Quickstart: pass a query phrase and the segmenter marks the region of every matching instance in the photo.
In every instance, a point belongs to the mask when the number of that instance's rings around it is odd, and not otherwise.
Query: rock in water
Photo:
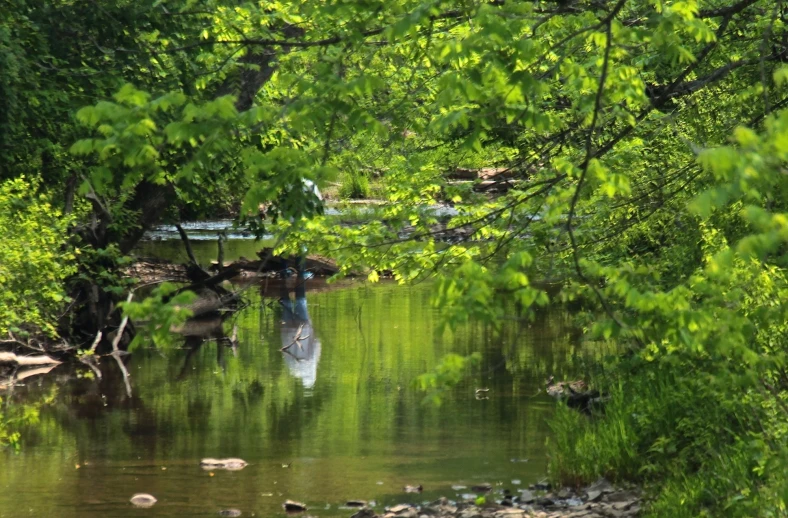
[[[459,518],[484,518],[479,508],[473,506],[464,510],[460,513]]]
[[[424,490],[422,485],[414,486],[410,485],[406,485],[402,490],[406,493],[420,493]]]
[[[303,512],[307,510],[306,505],[302,503],[289,500],[286,500],[283,507],[286,512]]]
[[[520,497],[520,501],[525,504],[529,504],[535,501],[536,499],[535,495],[529,490],[523,490],[521,493]]]
[[[588,502],[595,502],[601,498],[603,492],[595,490],[591,490],[586,493]]]
[[[215,459],[213,458],[205,458],[201,460],[200,464],[202,468],[207,470],[222,469],[233,471],[242,469],[248,465],[248,463],[242,459],[238,458]]]
[[[586,492],[598,491],[604,494],[613,492],[615,489],[610,482],[603,477],[601,477],[595,482],[586,488]]]
[[[479,484],[471,486],[471,490],[477,492],[482,493],[486,493],[492,490],[492,485],[488,483],[481,483],[483,484]]]
[[[351,501],[347,501],[345,505],[348,507],[365,507],[367,504],[367,502],[362,500],[349,500]]]
[[[241,516],[242,514],[241,510],[235,509],[224,509],[226,510],[221,510],[219,511],[219,515],[226,518],[236,518]]]
[[[130,500],[131,503],[137,507],[146,508],[152,507],[158,500],[150,494],[139,493],[133,495]]]

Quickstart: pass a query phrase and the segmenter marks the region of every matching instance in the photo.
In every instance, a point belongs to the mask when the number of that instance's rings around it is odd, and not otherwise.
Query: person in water
[[[292,374],[301,379],[304,388],[312,388],[316,381],[318,363],[320,355],[321,344],[314,331],[307,307],[305,282],[311,275],[305,269],[307,251],[306,246],[302,245],[296,261],[296,272],[295,301],[291,300],[285,279],[289,276],[288,266],[286,260],[282,274],[280,302],[283,308],[281,327],[282,350],[285,354],[285,361]],[[302,179],[302,187],[304,192],[313,194],[320,204],[323,198],[316,184],[310,180]]]

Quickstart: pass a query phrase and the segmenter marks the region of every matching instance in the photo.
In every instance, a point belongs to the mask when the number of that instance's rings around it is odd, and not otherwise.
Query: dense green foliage
[[[374,282],[384,270],[403,283],[437,275],[436,301],[450,326],[475,318],[498,322],[509,314],[501,299],[514,300],[522,317],[551,300],[530,279],[539,276],[563,281],[562,299],[581,303],[589,339],[616,343],[624,354],[597,381],[613,397],[608,415],[587,423],[566,415],[558,423],[553,477],[578,483],[601,473],[648,482],[657,496],[654,514],[780,514],[788,501],[782,438],[788,424],[785,254],[788,238],[785,162],[788,157],[788,35],[783,3],[763,0],[623,0],[598,2],[401,0],[387,3],[330,1],[268,2],[97,2],[94,10],[69,2],[15,1],[9,4],[8,28],[0,31],[0,59],[10,72],[0,79],[4,106],[0,138],[7,179],[38,173],[46,187],[61,186],[67,214],[76,190],[93,208],[76,229],[82,247],[128,254],[149,225],[212,213],[220,197],[238,208],[240,222],[259,235],[271,229],[281,238],[280,250],[294,252],[304,246],[339,259],[344,273],[363,267]],[[364,225],[336,226],[301,180],[324,182],[349,175],[345,196],[365,196],[367,175],[380,180],[387,203]],[[73,297],[79,307],[100,287],[98,316],[74,319],[81,344],[105,324],[118,296],[109,285],[93,286],[84,276]],[[500,173],[490,182],[453,181],[457,169],[494,168]],[[461,233],[449,240],[437,216],[424,207],[441,201],[454,206],[446,226]],[[456,380],[450,368],[423,379],[428,386]],[[77,47],[57,45],[61,33],[79,40]],[[727,483],[711,483],[708,472],[725,473]],[[268,206],[269,219],[258,218],[260,205]]]
[[[21,329],[30,326],[39,328],[50,335],[55,335],[55,323],[67,297],[64,283],[76,270],[74,266],[74,253],[66,250],[68,221],[52,204],[48,194],[34,194],[38,186],[20,178],[0,183],[0,233],[5,241],[0,248],[0,335],[6,338],[9,332],[25,335],[30,329]]]

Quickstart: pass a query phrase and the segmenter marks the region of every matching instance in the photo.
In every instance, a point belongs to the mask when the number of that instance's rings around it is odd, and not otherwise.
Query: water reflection
[[[132,398],[126,394],[118,366],[108,357],[101,362],[102,378],[88,377],[88,368],[65,364],[42,376],[31,377],[2,395],[4,405],[41,401],[39,423],[23,429],[21,453],[0,452],[0,517],[33,516],[137,516],[127,500],[136,492],[150,493],[160,500],[151,511],[160,517],[217,516],[220,509],[237,508],[246,516],[281,516],[284,499],[304,501],[319,518],[345,518],[352,513],[337,506],[351,499],[376,500],[380,506],[403,502],[402,486],[423,483],[425,500],[458,495],[451,485],[506,484],[515,479],[526,485],[545,476],[545,420],[555,403],[546,396],[535,396],[549,374],[568,379],[570,366],[582,352],[571,336],[566,314],[557,307],[543,313],[532,322],[505,321],[499,332],[480,324],[464,326],[451,333],[438,333],[438,315],[430,306],[430,286],[405,288],[390,284],[372,286],[329,284],[319,278],[299,282],[297,273],[281,282],[268,279],[267,291],[255,288],[246,291],[247,305],[229,317],[190,321],[183,329],[185,348],[164,352],[144,347],[126,358],[134,390]],[[482,364],[435,408],[420,405],[423,395],[413,389],[413,378],[436,367],[447,352],[464,355],[481,351]],[[243,471],[207,473],[198,466],[203,457],[240,457],[250,463]],[[489,388],[488,401],[474,398],[476,388]],[[279,350],[301,334],[290,355]]]
[[[232,334],[228,337],[225,331],[225,320],[232,314],[228,312],[220,316],[210,316],[188,320],[178,331],[184,338],[184,344],[183,348],[187,351],[183,363],[178,379],[182,380],[189,373],[194,356],[206,342],[215,342],[216,346],[217,363],[223,371],[226,370],[226,364],[225,349],[229,347],[232,351],[233,355],[237,357],[237,326],[233,326]]]
[[[321,342],[317,336],[308,312],[306,294],[306,277],[303,267],[299,267],[295,287],[295,300],[291,300],[288,287],[284,281],[281,285],[281,292],[279,301],[283,309],[280,325],[280,332],[282,345],[281,350],[285,355],[285,362],[289,370],[295,377],[300,379],[304,388],[310,389],[314,387],[317,377],[317,369],[321,351]]]

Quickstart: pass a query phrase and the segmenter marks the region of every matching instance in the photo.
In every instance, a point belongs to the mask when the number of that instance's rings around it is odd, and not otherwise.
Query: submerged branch
[[[179,222],[174,225],[178,232],[183,243],[188,257],[190,262],[196,266],[200,266],[194,254],[189,238],[187,234]]]

